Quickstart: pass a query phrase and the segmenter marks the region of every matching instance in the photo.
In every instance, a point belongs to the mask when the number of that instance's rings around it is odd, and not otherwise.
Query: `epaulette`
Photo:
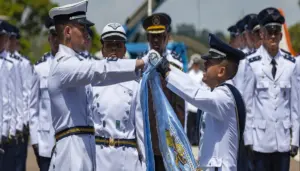
[[[46,61],[47,59],[51,54],[50,52],[46,52],[48,53],[44,53],[44,55],[34,64],[37,65]]]
[[[253,57],[247,60],[250,62],[250,63],[261,60],[262,59],[261,56],[257,56]]]
[[[12,61],[1,56],[0,55],[0,59],[2,59],[11,63],[14,63]]]
[[[183,68],[177,65],[176,63],[172,62],[169,61],[169,64],[182,71],[183,71]]]
[[[293,55],[289,52],[283,49],[280,49],[281,51],[290,56],[291,56]]]
[[[256,51],[257,50],[253,50],[247,53],[245,53],[245,56],[249,56],[255,53]]]
[[[97,60],[101,60],[95,56],[91,55],[90,58],[90,59]]]
[[[172,51],[171,54],[173,58],[181,62],[182,62],[182,59],[178,53],[175,52],[177,51]]]
[[[284,55],[284,59],[288,60],[294,63],[296,62],[296,59],[293,57],[289,55]]]
[[[20,61],[22,61],[22,58],[14,54],[10,54],[10,57]]]

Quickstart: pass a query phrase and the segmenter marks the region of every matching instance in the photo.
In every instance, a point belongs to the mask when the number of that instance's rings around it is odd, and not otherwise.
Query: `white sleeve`
[[[253,112],[254,97],[256,96],[254,96],[256,84],[255,75],[249,62],[247,60],[245,72],[245,80],[245,84],[246,82],[243,95],[245,103],[246,109],[246,121],[244,133],[244,139],[245,145],[253,145],[253,139],[252,135],[253,129],[252,127],[254,118]]]
[[[206,112],[214,117],[219,120],[223,120],[226,118],[226,114],[228,110],[231,103],[233,103],[232,98],[231,100],[230,94],[226,93],[223,89],[217,88],[213,91],[208,90],[206,87],[196,83],[185,73],[181,71],[174,67],[171,67],[169,74],[166,79],[167,83],[167,87],[176,94],[188,102],[205,112]]]
[[[291,107],[291,112],[292,130],[292,138],[291,145],[299,147],[300,126],[300,121],[299,100],[300,102],[299,96],[300,98],[299,89],[300,82],[298,79],[300,73],[298,73],[297,68],[298,66],[296,65],[292,75],[291,78],[291,99],[290,103]]]
[[[31,89],[29,96],[29,127],[31,144],[37,144],[38,142],[38,126],[39,108],[39,92],[40,82],[39,78],[37,74],[32,74],[32,80],[30,89]]]
[[[142,111],[141,107],[140,98],[140,88],[141,84],[139,84],[138,87],[137,91],[135,94],[135,96],[133,106],[134,109],[133,109],[135,116],[135,123],[136,137],[137,141],[138,149],[139,154],[141,157],[143,168],[146,167],[146,157],[145,152],[144,135],[144,120]]]
[[[22,72],[19,74],[21,74],[22,82],[22,94],[23,94],[22,98],[23,112],[22,111],[25,120],[27,120],[29,117],[29,101],[30,91],[31,82],[30,84],[30,79],[27,79],[32,77],[32,67],[29,62],[24,59],[23,60],[21,63]]]
[[[22,74],[22,69],[19,62],[18,66],[17,64],[16,67],[16,80],[15,85],[16,83],[15,91],[16,95],[16,102],[15,107],[16,111],[15,111],[17,119],[16,120],[16,129],[19,131],[23,131],[24,121],[24,105],[23,100],[24,102],[23,95],[23,86],[22,77],[21,72]],[[27,79],[31,79],[27,77],[24,78]]]
[[[135,69],[136,64],[136,60],[128,59],[121,59],[112,61],[108,60],[80,60],[75,57],[63,57],[57,64],[53,70],[55,70],[50,77],[57,77],[63,87],[82,86],[89,84],[92,84],[93,86],[97,86],[97,84],[105,85],[109,85],[132,80],[137,79],[137,75]]]
[[[13,96],[13,92],[15,92],[15,71],[12,67],[11,71],[6,68],[7,73],[4,75],[7,75],[7,81],[5,85],[6,86],[5,89],[7,91],[3,91],[3,98],[2,96],[3,102],[3,117],[2,134],[3,136],[8,137],[9,133],[11,118],[15,116],[11,115],[13,114],[15,103],[15,96]]]

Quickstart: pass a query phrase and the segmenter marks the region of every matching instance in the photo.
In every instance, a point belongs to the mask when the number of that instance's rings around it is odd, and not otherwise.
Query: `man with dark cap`
[[[51,160],[51,165],[49,170],[62,171],[70,170],[75,171],[90,171],[95,169],[95,144],[94,129],[92,115],[89,109],[86,86],[91,84],[95,86],[99,85],[104,86],[137,79],[139,74],[136,72],[143,68],[148,62],[148,56],[136,60],[126,59],[119,59],[114,57],[110,57],[104,60],[87,60],[77,53],[84,51],[86,46],[85,42],[88,35],[87,27],[95,25],[86,19],[86,14],[89,1],[85,0],[80,2],[50,9],[49,16],[54,20],[59,46],[58,51],[52,61],[47,82],[48,89],[50,100],[52,121],[55,132],[56,143]]]
[[[7,29],[8,22],[0,20],[0,70],[1,74],[0,83],[0,108],[1,106],[0,115],[0,121],[1,125],[0,130],[1,130],[0,141],[0,170],[15,170],[14,164],[15,152],[15,140],[10,133],[10,127],[16,113],[16,104],[15,102],[17,97],[21,98],[21,96],[16,94],[16,87],[17,89],[16,82],[17,84],[16,71],[15,66],[12,61],[8,59],[8,53],[5,48],[6,48],[9,37],[9,33]]]
[[[245,24],[244,28],[245,26],[245,32],[244,32],[247,48],[248,46],[249,51],[246,55],[250,54],[251,53],[255,52],[256,48],[254,46],[254,42],[252,36],[253,38],[252,31],[249,26],[250,19],[251,21],[252,19],[257,17],[257,15],[255,14],[250,14],[246,15],[243,19]]]
[[[151,49],[156,50],[164,58],[168,60],[171,64],[180,69],[182,69],[182,63],[178,60],[171,53],[167,51],[166,47],[169,39],[169,34],[168,30],[171,23],[171,18],[167,14],[163,13],[158,13],[152,15],[145,19],[143,23],[143,27],[147,33],[147,38]],[[155,111],[153,110],[152,97],[150,92],[149,95],[149,116],[151,133],[152,141],[152,146],[154,151],[155,167],[156,171],[165,171],[163,160],[161,153],[159,149],[158,141],[158,137],[156,128],[157,128],[156,124]],[[185,108],[184,100],[179,97],[166,88],[163,84],[163,89],[165,94],[182,124],[184,126]]]
[[[240,41],[238,37],[239,33],[238,32],[237,26],[235,25],[230,26],[228,29],[227,29],[230,34],[230,39],[229,43],[233,48],[237,48],[237,50],[240,46]]]
[[[237,38],[239,39],[240,45],[239,49],[243,51],[244,53],[248,53],[249,51],[249,49],[248,49],[244,33],[245,33],[245,23],[243,19],[240,19],[236,24],[237,30],[238,28],[238,33],[239,33]]]
[[[165,79],[167,83],[167,87],[175,93],[204,112],[204,115],[201,122],[202,126],[201,127],[203,134],[200,141],[199,166],[205,171],[237,171],[237,170],[241,171],[240,166],[245,160],[244,156],[243,135],[245,123],[245,117],[246,113],[244,104],[240,93],[232,84],[230,80],[234,77],[237,71],[239,63],[244,57],[244,53],[224,43],[214,35],[210,34],[209,39],[210,48],[209,50],[209,54],[201,57],[205,60],[205,69],[202,81],[210,87],[208,90],[205,86],[196,83],[184,73],[176,68],[169,65],[168,61],[164,60],[157,69]]]
[[[54,133],[54,129],[51,123],[52,123],[51,110],[50,99],[48,91],[48,87],[46,83],[47,81],[50,68],[51,64],[54,59],[54,57],[58,50],[58,42],[57,35],[54,24],[53,20],[49,17],[45,20],[45,26],[48,30],[48,41],[50,45],[50,52],[45,53],[38,62],[34,65],[34,71],[36,78],[34,80],[32,85],[38,84],[39,87],[33,86],[31,93],[31,101],[30,105],[31,113],[36,112],[37,119],[39,126],[32,131],[31,135],[36,134],[36,144],[38,147],[38,149],[34,151],[36,155],[40,171],[48,171],[49,169],[51,158],[51,153],[55,143]],[[30,128],[31,131],[34,128]]]
[[[276,8],[267,8],[258,13],[262,33],[263,31],[262,46],[256,52],[247,57],[245,80],[245,85],[244,98],[247,108],[247,121],[244,135],[245,143],[253,149],[255,158],[254,163],[256,171],[289,171],[290,156],[296,156],[299,144],[299,105],[299,95],[295,59],[280,50],[279,43],[282,38],[281,28],[285,21],[285,19]]]
[[[260,34],[260,26],[259,21],[257,15],[252,15],[248,21],[247,28],[246,28],[248,31],[250,35],[250,39],[252,42],[253,49],[257,49],[261,46],[262,42]]]
[[[22,82],[22,92],[23,98],[21,102],[23,102],[22,108],[22,114],[18,120],[16,125],[17,135],[23,135],[21,136],[16,137],[19,138],[17,147],[17,151],[15,159],[16,161],[16,170],[19,171],[25,170],[26,166],[27,153],[29,137],[29,126],[33,127],[35,126],[30,124],[37,124],[33,122],[29,122],[30,116],[30,111],[28,106],[29,102],[29,96],[31,89],[30,90],[31,82],[32,70],[32,66],[28,58],[21,55],[18,51],[18,44],[20,36],[20,32],[18,28],[14,25],[10,25],[10,37],[8,46],[8,50],[10,53],[10,59],[13,60],[19,61],[19,72],[21,76]],[[36,144],[36,137],[34,134],[31,139],[31,144]]]
[[[23,136],[24,120],[27,118],[24,118],[26,112],[25,106],[26,102],[24,98],[28,90],[27,88],[25,92],[23,81],[24,77],[22,71],[25,69],[22,62],[21,58],[10,53],[9,50],[10,39],[12,38],[13,34],[13,26],[6,22],[2,22],[3,26],[7,33],[8,38],[5,43],[4,49],[0,55],[13,63],[15,72],[14,79],[15,88],[15,92],[10,92],[10,97],[13,99],[10,99],[12,103],[11,107],[10,120],[7,128],[4,124],[3,135],[9,135],[11,142],[5,145],[4,149],[6,152],[3,161],[4,164],[3,167],[4,170],[23,170],[26,166],[26,152],[27,148],[24,150],[24,145],[25,141]]]

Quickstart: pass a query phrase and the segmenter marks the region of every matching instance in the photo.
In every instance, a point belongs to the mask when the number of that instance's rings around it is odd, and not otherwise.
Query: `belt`
[[[121,146],[127,147],[131,147],[136,148],[136,146],[137,148],[136,139],[120,139],[106,138],[98,136],[96,136],[95,139],[97,145],[111,146],[116,147],[123,147]]]
[[[93,126],[77,126],[75,127],[67,128],[55,134],[56,141],[58,141],[68,136],[73,135],[89,134],[94,135],[95,131]]]

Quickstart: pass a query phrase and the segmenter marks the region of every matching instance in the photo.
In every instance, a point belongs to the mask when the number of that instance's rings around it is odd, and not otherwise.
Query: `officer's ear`
[[[225,73],[226,74],[227,71],[226,68],[227,70],[226,66],[222,65],[220,65],[218,70],[219,70],[217,75],[219,76],[217,77],[224,77]]]
[[[259,31],[259,35],[261,40],[265,39],[264,38],[265,33],[264,32],[265,30],[262,26]]]
[[[64,34],[66,39],[69,40],[71,39],[72,30],[70,25],[66,25],[64,29]]]

